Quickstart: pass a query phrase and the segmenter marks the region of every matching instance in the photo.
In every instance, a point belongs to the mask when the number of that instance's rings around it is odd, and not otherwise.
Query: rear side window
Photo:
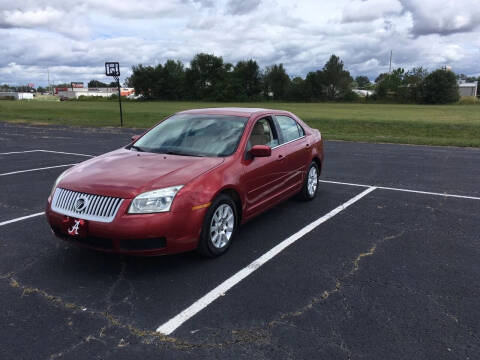
[[[281,132],[283,136],[283,143],[291,141],[304,136],[304,130],[299,126],[295,120],[287,116],[276,115],[276,118]]]
[[[305,134],[305,132],[303,128],[297,123],[297,125],[299,132],[300,137],[304,136]]]

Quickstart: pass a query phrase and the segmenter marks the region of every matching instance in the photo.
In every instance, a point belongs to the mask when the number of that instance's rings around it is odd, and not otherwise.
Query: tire
[[[303,200],[308,201],[312,200],[315,198],[318,191],[318,187],[319,171],[318,166],[313,160],[309,166],[303,187],[301,191],[300,196]]]
[[[230,197],[224,194],[220,194],[213,202],[208,211],[204,220],[198,246],[197,251],[203,255],[212,258],[222,255],[227,251],[231,244],[236,233],[238,222],[238,211],[234,202]]]

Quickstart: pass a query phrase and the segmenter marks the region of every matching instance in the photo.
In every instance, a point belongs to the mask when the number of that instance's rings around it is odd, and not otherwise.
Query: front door
[[[271,117],[265,117],[258,120],[254,125],[250,134],[245,153],[243,162],[244,166],[244,172],[242,182],[245,186],[246,190],[246,218],[266,209],[277,201],[281,195],[285,186],[285,180],[288,175],[286,169],[284,158],[284,153],[282,147],[278,147],[279,143],[279,139],[276,128]],[[272,154],[268,157],[261,157],[253,158],[248,154],[248,150],[255,145],[269,145],[272,149]]]

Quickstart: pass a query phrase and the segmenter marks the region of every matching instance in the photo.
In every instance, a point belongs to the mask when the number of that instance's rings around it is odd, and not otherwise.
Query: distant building
[[[459,93],[461,97],[473,97],[477,96],[477,89],[478,83],[476,82],[470,83],[464,82],[458,84],[459,88]]]
[[[374,95],[375,92],[371,90],[354,89],[351,91],[362,97],[370,96]]]
[[[0,92],[0,99],[20,100],[32,100],[34,96],[33,97],[33,93],[23,92]]]
[[[55,88],[54,94],[60,97],[65,97],[71,99],[77,99],[81,96],[87,96],[110,97],[113,95],[118,95],[118,88],[85,88],[77,87],[65,88]],[[121,96],[128,96],[135,93],[133,88],[121,88]]]

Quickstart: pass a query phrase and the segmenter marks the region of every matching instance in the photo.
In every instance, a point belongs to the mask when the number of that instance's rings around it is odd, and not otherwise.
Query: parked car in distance
[[[167,118],[140,136],[133,137],[131,143],[124,147],[78,164],[62,173],[55,182],[47,203],[46,212],[48,221],[55,235],[70,242],[96,250],[145,256],[177,253],[196,249],[203,254],[212,257],[225,253],[232,243],[239,225],[286,199],[298,194],[307,201],[316,197],[319,177],[324,159],[322,138],[319,131],[311,128],[295,115],[287,111],[250,108],[211,108],[182,111]]]

